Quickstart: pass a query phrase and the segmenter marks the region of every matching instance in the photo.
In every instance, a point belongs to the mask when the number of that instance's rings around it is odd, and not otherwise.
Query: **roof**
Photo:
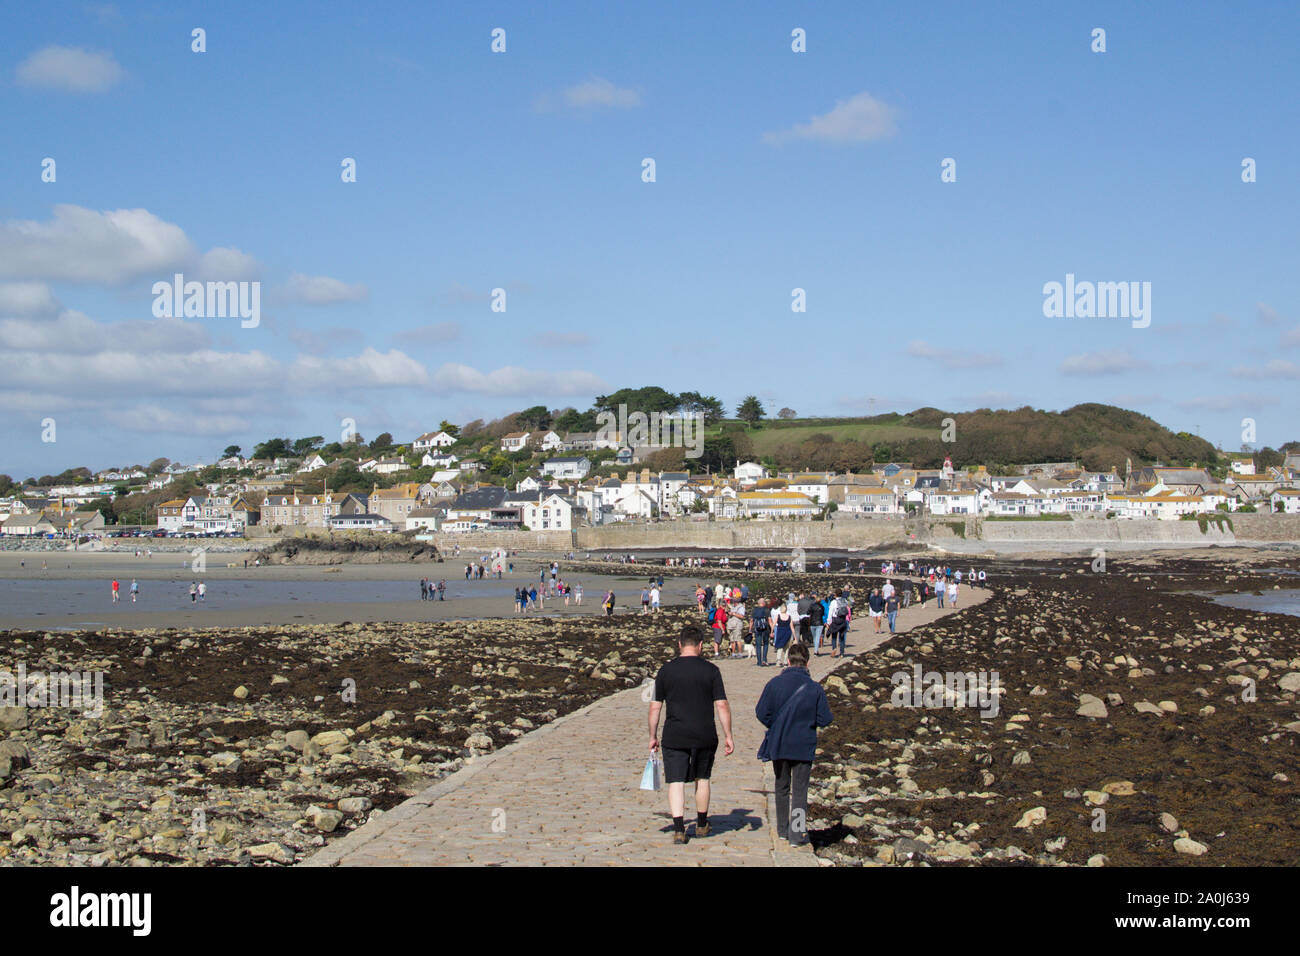
[[[483,486],[464,492],[457,496],[449,507],[453,510],[486,510],[500,506],[507,496],[507,490],[499,486]]]

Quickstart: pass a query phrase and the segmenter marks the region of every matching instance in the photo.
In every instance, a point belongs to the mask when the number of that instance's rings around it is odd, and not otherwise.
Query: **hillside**
[[[1122,472],[1128,458],[1135,466],[1152,463],[1214,465],[1219,458],[1211,443],[1187,433],[1176,434],[1145,415],[1116,407],[1090,402],[1058,412],[1029,409],[950,412],[932,408],[865,418],[767,420],[752,428],[734,420],[725,420],[707,430],[706,447],[726,462],[726,445],[740,458],[772,459],[780,468],[833,469],[861,469],[873,462],[908,461],[919,467],[938,467],[948,454],[959,467],[983,463],[991,469],[1033,462],[1078,460],[1088,469],[1105,470],[1113,467]],[[944,442],[944,420],[953,419],[952,442]]]

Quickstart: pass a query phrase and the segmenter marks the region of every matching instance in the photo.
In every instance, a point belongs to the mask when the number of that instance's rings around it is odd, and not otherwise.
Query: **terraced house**
[[[268,526],[326,528],[332,518],[341,515],[364,514],[368,511],[366,497],[350,493],[325,493],[313,495],[301,495],[294,493],[268,495],[263,501],[261,509],[261,524]]]

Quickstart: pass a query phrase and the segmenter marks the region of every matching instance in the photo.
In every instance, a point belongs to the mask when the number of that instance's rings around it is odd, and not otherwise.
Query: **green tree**
[[[325,443],[323,436],[301,437],[293,442],[293,452],[299,456],[303,456],[308,452],[318,448]]]
[[[253,458],[258,459],[271,459],[288,456],[292,451],[292,442],[286,438],[272,438],[255,446]]]
[[[223,451],[221,457],[226,458],[240,456],[241,452],[241,447],[237,445],[229,445]]]
[[[763,406],[756,396],[750,395],[741,402],[737,409],[737,417],[751,425],[755,424],[764,417],[765,413]]]
[[[688,414],[703,413],[705,424],[714,424],[724,416],[725,410],[720,400],[713,396],[705,396],[698,392],[689,391],[681,393],[678,397],[679,403],[678,410]]]
[[[446,420],[442,420],[439,426],[439,430],[454,438],[458,437],[460,432],[460,427]]]
[[[538,405],[516,413],[515,418],[521,429],[530,431],[535,430],[544,430],[550,427],[552,416],[549,410],[543,405]]]
[[[379,435],[371,442],[369,446],[371,450],[376,452],[388,449],[393,446],[393,435],[387,431]]]
[[[797,418],[797,413],[792,409],[784,406],[778,413],[778,418],[785,420]]]

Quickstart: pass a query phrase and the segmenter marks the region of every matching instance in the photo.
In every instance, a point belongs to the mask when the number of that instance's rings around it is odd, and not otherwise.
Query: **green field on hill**
[[[825,435],[837,443],[856,441],[868,446],[880,443],[894,444],[909,439],[935,439],[939,438],[937,429],[894,423],[875,423],[860,419],[795,419],[787,422],[765,421],[759,428],[749,429],[737,420],[726,420],[706,430],[706,437],[710,437],[741,432],[751,441],[755,456],[762,457],[774,454],[782,445],[798,445],[818,435]]]

